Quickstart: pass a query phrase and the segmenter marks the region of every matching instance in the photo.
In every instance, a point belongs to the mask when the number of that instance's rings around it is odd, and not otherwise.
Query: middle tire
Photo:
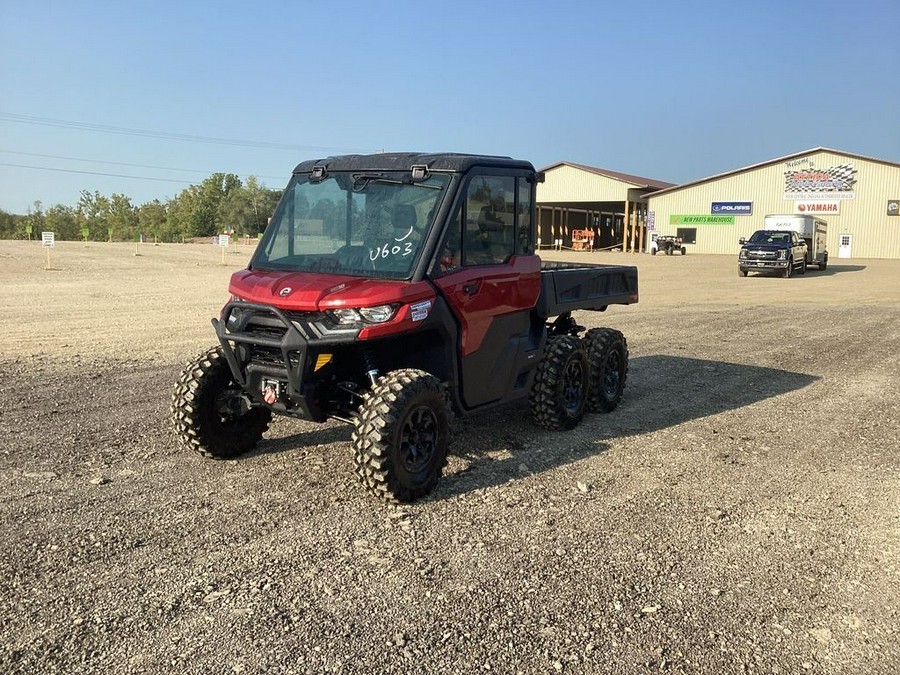
[[[548,338],[542,362],[538,365],[530,394],[531,409],[534,422],[539,426],[553,430],[562,430],[574,428],[584,416],[589,380],[589,367],[587,353],[581,340],[574,336],[564,335]]]
[[[355,419],[351,442],[359,478],[368,491],[392,503],[412,501],[431,492],[438,483],[447,459],[449,440],[449,418],[448,407],[441,382],[424,370],[404,369],[390,372],[379,378],[375,387],[366,394]]]
[[[590,364],[590,383],[587,401],[587,411],[601,413],[610,412],[616,408],[622,398],[627,378],[629,354],[625,337],[620,331],[609,328],[595,328],[587,331],[584,340],[587,347]]]

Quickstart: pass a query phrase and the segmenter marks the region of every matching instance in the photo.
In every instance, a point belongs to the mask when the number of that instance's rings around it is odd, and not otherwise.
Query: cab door
[[[434,282],[451,309],[459,327],[458,359],[461,398],[467,408],[527,395],[528,372],[536,365],[543,325],[535,325],[534,308],[540,292],[540,258],[534,254],[534,237],[531,223],[533,187],[524,173],[506,175],[476,174],[470,177],[464,190],[464,196],[457,204],[440,252],[439,269]]]

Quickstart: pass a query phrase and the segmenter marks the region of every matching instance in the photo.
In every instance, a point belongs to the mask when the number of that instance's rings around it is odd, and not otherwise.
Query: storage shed
[[[540,247],[570,248],[581,250],[623,249],[627,251],[644,249],[647,213],[646,194],[675,186],[671,183],[568,162],[559,162],[543,169],[545,182],[537,185],[537,217],[538,239]]]

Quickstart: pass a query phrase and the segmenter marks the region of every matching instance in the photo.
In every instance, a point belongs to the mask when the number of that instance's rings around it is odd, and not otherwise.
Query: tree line
[[[172,199],[164,202],[157,200],[135,206],[127,195],[115,193],[109,196],[83,190],[77,206],[55,205],[45,210],[40,202],[36,202],[26,215],[11,214],[0,209],[0,239],[38,239],[43,231],[53,231],[59,240],[132,241],[143,235],[145,239],[163,242],[180,242],[190,238],[208,236],[228,232],[236,236],[255,235],[264,229],[281,195],[281,190],[269,190],[251,175],[244,184],[235,174],[215,173],[197,185],[191,185]]]

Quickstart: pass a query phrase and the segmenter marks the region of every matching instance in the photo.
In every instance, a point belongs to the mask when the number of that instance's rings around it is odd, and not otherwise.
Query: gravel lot
[[[49,271],[40,243],[0,242],[0,520],[0,671],[7,673],[474,673],[898,673],[900,659],[900,261],[834,259],[826,271],[788,279],[739,276],[731,256],[664,256],[570,253],[544,257],[639,265],[641,303],[576,317],[588,327],[608,325],[626,332],[632,362],[623,404],[611,415],[591,415],[573,432],[550,433],[531,426],[526,405],[463,420],[443,483],[427,500],[405,507],[386,507],[355,483],[348,427],[277,419],[258,452],[237,461],[208,461],[179,449],[170,427],[168,402],[182,364],[216,341],[209,320],[225,301],[228,275],[245,264],[250,248],[234,246],[225,258],[211,245],[57,244]]]

